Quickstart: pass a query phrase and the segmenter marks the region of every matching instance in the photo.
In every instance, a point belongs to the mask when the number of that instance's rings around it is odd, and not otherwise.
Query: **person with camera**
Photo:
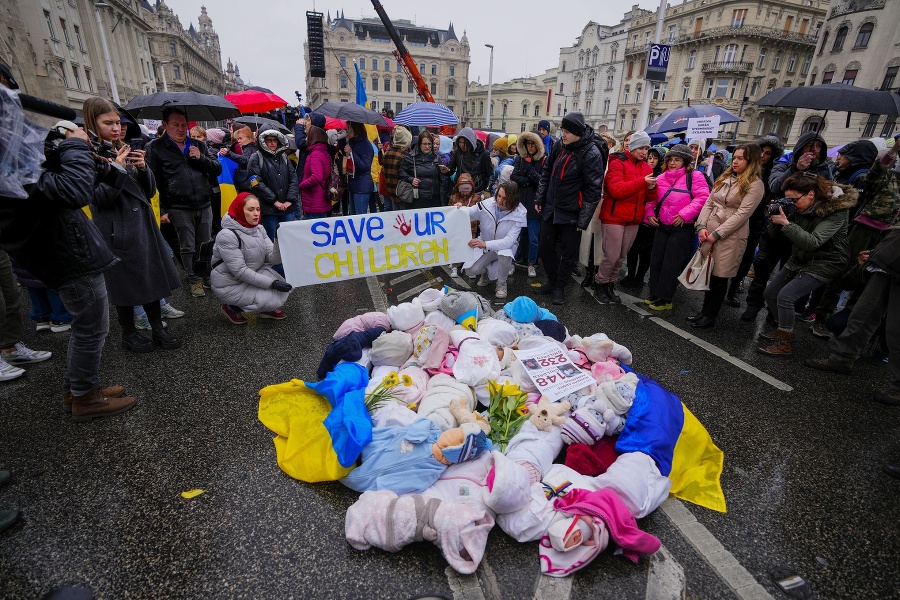
[[[102,146],[108,155],[101,158],[115,162],[128,173],[123,186],[118,188],[102,182],[95,188],[91,209],[94,223],[111,251],[121,260],[104,273],[109,300],[115,306],[122,331],[122,345],[127,350],[139,353],[151,352],[156,345],[166,349],[177,349],[182,345],[163,325],[159,300],[180,287],[180,281],[156,222],[150,200],[156,192],[155,178],[145,163],[145,152],[122,142],[125,132],[117,107],[105,99],[94,96],[85,102],[83,108],[85,126],[96,143]],[[138,304],[143,307],[151,327],[152,341],[142,336],[135,327],[132,308]]]
[[[758,348],[759,353],[771,356],[788,356],[793,353],[795,310],[795,302],[843,274],[845,264],[849,258],[849,244],[847,238],[847,227],[850,209],[856,204],[858,195],[853,187],[835,185],[829,180],[809,173],[801,172],[790,176],[782,184],[784,198],[771,203],[769,210],[770,217],[769,234],[775,241],[782,235],[790,241],[792,248],[790,257],[785,265],[767,286],[764,295],[769,310],[777,316],[778,325],[777,330],[762,333],[759,338],[768,344]]]
[[[191,287],[191,294],[196,297],[205,296],[203,279],[193,271],[196,253],[202,243],[211,239],[212,219],[210,175],[221,175],[222,168],[218,160],[210,157],[205,142],[192,141],[188,138],[187,119],[185,113],[175,108],[168,108],[163,111],[164,135],[147,145],[144,159],[156,182],[160,199],[161,223],[173,223],[177,234],[182,263]]]
[[[440,141],[431,133],[423,130],[418,137],[418,145],[410,152],[403,155],[399,173],[399,181],[404,181],[412,185],[414,199],[412,203],[404,206],[413,209],[429,208],[441,206],[441,173],[436,151]]]
[[[271,266],[281,262],[280,255],[261,223],[261,209],[259,199],[246,191],[236,196],[222,220],[222,229],[216,237],[213,252],[211,279],[213,293],[222,302],[221,311],[233,324],[240,325],[248,322],[243,312],[259,312],[261,318],[281,320],[288,316],[280,308],[284,305],[292,288]]]

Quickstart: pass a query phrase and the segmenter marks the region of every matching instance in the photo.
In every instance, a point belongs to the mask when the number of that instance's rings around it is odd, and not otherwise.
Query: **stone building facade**
[[[325,66],[326,78],[313,78],[309,76],[309,62],[308,43],[304,43],[304,56],[307,68],[306,87],[307,102],[314,108],[327,101],[355,101],[356,76],[354,66],[354,60],[359,67],[370,105],[374,109],[390,108],[396,113],[405,106],[419,100],[413,85],[392,53],[396,49],[380,19],[372,18],[357,20],[347,19],[342,13],[332,20],[329,12],[324,28]],[[466,97],[470,59],[468,39],[465,35],[458,39],[451,23],[447,30],[420,27],[407,20],[392,20],[394,25],[417,64],[436,101],[445,105],[460,117]]]
[[[552,92],[556,88],[557,70],[553,68],[538,76],[519,78],[503,83],[493,83],[491,91],[491,129],[497,129],[512,133],[536,130],[538,121],[552,118],[547,113],[548,92]],[[469,82],[468,102],[464,105],[463,124],[478,129],[487,128],[487,100],[488,84]]]
[[[205,6],[201,8],[201,14],[198,18],[198,29],[191,23],[188,29],[184,29],[178,16],[161,0],[157,0],[155,7],[149,19],[154,29],[149,33],[156,87],[160,90],[166,88],[170,91],[191,91],[206,94],[225,95],[225,79],[222,67],[219,40]]]
[[[734,134],[734,125],[724,125],[720,131],[719,141],[730,142],[735,135],[737,143],[749,141],[773,130],[789,142],[795,110],[754,106],[754,101],[769,91],[781,86],[802,85],[809,78],[816,46],[822,33],[829,4],[827,0],[764,0],[757,2],[742,0],[687,0],[680,4],[667,6],[661,43],[671,45],[671,53],[665,82],[647,82],[644,77],[648,51],[655,33],[657,19],[656,12],[633,8],[625,55],[625,74],[621,88],[614,135],[621,136],[628,131],[643,128],[656,117],[688,103],[714,104],[744,118]],[[651,93],[650,115],[646,124],[638,122],[643,96]]]
[[[832,3],[813,62],[808,84],[843,83],[867,89],[900,91],[900,2],[893,0],[837,0]],[[855,140],[876,137],[890,138],[899,132],[896,117],[851,113],[848,128],[846,112],[827,112],[798,109],[793,122],[791,133],[793,140],[805,131],[818,130],[830,147]]]

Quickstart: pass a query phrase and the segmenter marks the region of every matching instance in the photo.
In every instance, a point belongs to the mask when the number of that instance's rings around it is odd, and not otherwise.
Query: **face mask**
[[[458,187],[459,192],[463,194],[468,194],[472,192],[473,186],[468,184],[463,184]]]

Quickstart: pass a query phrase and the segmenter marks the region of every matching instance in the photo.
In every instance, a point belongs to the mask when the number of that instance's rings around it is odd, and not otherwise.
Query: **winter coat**
[[[244,227],[227,214],[222,219],[222,230],[217,234],[213,251],[213,264],[217,265],[212,271],[210,278],[213,292],[221,302],[239,307],[245,311],[254,312],[266,312],[278,309],[286,302],[290,292],[280,292],[270,287],[275,279],[285,281],[270,265],[282,262],[279,253],[275,250],[262,225],[251,228]]]
[[[256,142],[251,142],[245,145],[240,146],[241,152],[239,153],[229,150],[226,156],[238,164],[240,169],[247,169],[248,167],[249,161],[252,156],[259,152],[259,147]]]
[[[426,156],[419,148],[414,148],[411,152],[404,155],[400,167],[399,180],[407,182],[411,184],[414,178],[418,178],[420,182],[418,188],[418,198],[408,205],[403,206],[414,209],[437,207],[441,206],[441,175],[438,158],[433,152]]]
[[[200,159],[190,159],[166,133],[163,136],[151,142],[146,148],[145,160],[155,179],[160,198],[160,207],[163,215],[170,209],[200,210],[211,206],[212,188],[209,177],[221,175],[222,167],[218,160],[212,158],[208,155],[205,142],[186,141],[200,150]]]
[[[604,186],[604,172],[601,154],[594,142],[595,135],[590,127],[586,127],[585,135],[577,141],[567,145],[560,143],[553,146],[553,151],[545,163],[541,175],[541,179],[535,199],[535,206],[542,206],[541,217],[543,221],[551,221],[555,224],[574,224],[580,229],[586,229],[600,200],[602,190]]]
[[[820,141],[822,145],[820,155],[806,171],[831,180],[832,176],[827,163],[827,147],[823,138],[815,132],[807,132],[799,137],[794,149],[789,163],[777,163],[773,166],[769,181],[769,187],[776,198],[781,198],[782,186],[783,182],[791,175],[798,172],[797,163],[801,155],[801,150],[809,143],[814,140]]]
[[[480,231],[479,238],[486,243],[485,252],[493,251],[502,256],[514,257],[518,246],[519,237],[521,228],[527,227],[525,207],[520,204],[512,211],[500,211],[498,215],[496,202],[494,198],[489,198],[470,207],[460,209],[467,210],[471,221],[479,221]],[[492,281],[498,278],[498,262],[494,261],[488,267],[488,276]]]
[[[391,201],[394,204],[402,205],[403,203],[396,194],[396,189],[400,179],[400,167],[404,156],[408,153],[408,148],[392,146],[383,154],[382,162],[381,160],[386,189]]]
[[[258,152],[251,159],[248,164],[248,170],[251,176],[257,176],[257,181],[252,190],[253,194],[260,200],[261,215],[282,215],[288,212],[293,213],[299,200],[299,193],[296,169],[285,153],[289,147],[288,141],[283,134],[276,132],[279,142],[279,146],[273,153],[266,144],[262,143]],[[292,205],[285,211],[280,210],[273,205],[277,202],[288,202]]]
[[[476,136],[471,128],[466,127],[459,132],[458,137],[465,137],[474,151],[463,154],[455,146],[450,156],[449,167],[451,174],[458,176],[463,173],[470,173],[475,183],[475,192],[481,192],[487,189],[493,169],[490,153]]]
[[[858,205],[851,215],[858,224],[862,224],[882,232],[895,220],[900,209],[900,172],[890,169],[891,155],[885,155],[882,159],[874,161],[869,172],[865,177],[865,196],[859,198]]]
[[[453,206],[458,203],[468,208],[475,205],[482,200],[482,194],[473,192],[464,197],[459,191],[459,186],[468,183],[474,187],[473,179],[469,174],[465,173],[458,178],[454,187],[454,192],[449,199],[448,205]],[[477,221],[472,221],[470,224],[473,238],[478,237],[479,231],[479,225]]]
[[[297,164],[296,168],[297,172],[298,180],[303,179],[305,161],[309,153],[309,149],[307,141],[307,134],[302,121],[298,120],[294,127],[294,139],[296,147]]]
[[[308,155],[305,160],[302,180],[299,184],[300,197],[303,213],[323,213],[330,212],[332,207],[331,203],[327,196],[326,189],[329,185],[332,169],[332,159],[327,146],[327,137],[324,131],[318,128],[311,128],[307,140]]]
[[[371,166],[374,156],[374,150],[370,141],[365,136],[356,136],[348,140],[349,149],[352,154],[353,162],[353,176],[349,178],[349,189],[352,194],[370,194],[374,189],[374,184],[371,173]]]
[[[657,187],[648,194],[654,198],[646,204],[645,212],[648,216],[655,213],[659,204],[658,214],[660,222],[666,225],[672,225],[676,216],[681,216],[685,223],[694,223],[708,198],[709,192],[703,181],[704,175],[691,169],[692,186],[689,194],[687,190],[686,177],[686,169],[683,167],[675,171],[664,171],[657,180]]]
[[[62,141],[58,147],[61,165],[53,170],[45,170],[36,184],[27,187],[30,196],[25,200],[5,198],[0,203],[0,245],[20,267],[26,269],[52,289],[56,289],[75,278],[98,274],[110,268],[119,260],[108,248],[96,227],[88,218],[82,209],[92,201],[95,184],[96,170],[90,147],[85,141],[73,138]]]
[[[741,194],[736,176],[732,176],[716,191],[711,192],[696,222],[696,231],[705,229],[719,239],[712,245],[712,253],[714,260],[713,275],[717,277],[734,277],[737,272],[748,242],[749,232],[748,220],[762,199],[764,192],[763,182],[759,179],[750,184],[747,194]]]
[[[604,182],[603,197],[600,213],[601,223],[619,225],[638,225],[643,221],[645,205],[655,194],[649,189],[645,177],[653,172],[647,161],[638,160],[626,149],[623,153],[610,154],[609,165]]]
[[[518,153],[513,162],[513,170],[510,179],[518,185],[520,203],[526,207],[528,220],[540,219],[540,214],[534,209],[534,203],[540,181],[541,175],[546,158],[543,142],[535,133],[525,132],[518,137],[517,144]],[[530,139],[536,142],[537,153],[527,161],[527,149],[524,142]]]
[[[104,273],[109,300],[115,306],[134,306],[154,302],[169,295],[181,285],[180,279],[170,255],[170,251],[160,232],[149,199],[157,192],[152,172],[148,168],[143,171],[130,168],[131,173],[122,189],[116,189],[104,184],[98,185],[95,190],[91,210],[94,223],[110,250],[122,260]]]
[[[846,272],[850,259],[850,247],[847,236],[849,210],[857,204],[858,196],[856,190],[849,186],[834,186],[838,194],[818,203],[809,214],[796,213],[788,225],[783,226],[773,223],[769,224],[769,235],[773,240],[784,236],[792,242],[791,256],[786,265],[789,270],[813,275],[827,282],[842,276]]]

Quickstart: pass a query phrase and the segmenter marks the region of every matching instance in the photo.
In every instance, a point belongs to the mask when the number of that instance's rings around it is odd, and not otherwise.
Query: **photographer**
[[[808,173],[796,173],[786,179],[782,186],[785,198],[775,201],[770,207],[769,236],[777,242],[782,236],[792,243],[791,255],[786,264],[765,289],[764,296],[770,312],[777,315],[778,329],[761,334],[760,339],[771,344],[759,347],[760,353],[772,356],[787,356],[793,353],[795,311],[794,303],[842,274],[849,255],[847,232],[849,211],[857,202],[857,191],[851,187],[835,185],[827,179]]]

